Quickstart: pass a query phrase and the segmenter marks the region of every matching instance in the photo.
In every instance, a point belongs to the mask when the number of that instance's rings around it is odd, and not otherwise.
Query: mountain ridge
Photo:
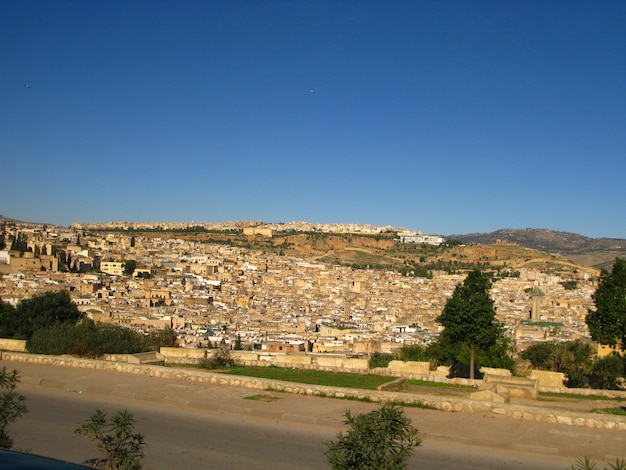
[[[457,240],[465,244],[488,244],[505,243],[514,244],[538,250],[569,259],[580,264],[602,268],[612,265],[616,257],[626,257],[626,240],[613,238],[592,238],[569,232],[564,232],[547,229],[533,229],[529,228],[519,229],[504,228],[493,232],[449,235],[445,239],[452,240]]]

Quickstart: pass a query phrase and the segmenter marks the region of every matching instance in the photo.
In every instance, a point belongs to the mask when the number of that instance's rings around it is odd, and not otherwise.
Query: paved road
[[[365,403],[193,383],[93,370],[2,362],[0,364],[20,370],[22,377],[21,392],[27,396],[31,413],[10,428],[16,435],[16,444],[35,453],[79,462],[98,456],[94,444],[70,432],[98,407],[111,412],[123,408],[134,412],[137,422],[136,429],[146,435],[146,462],[151,469],[190,468],[259,469],[263,468],[298,469],[327,468],[324,442],[334,438],[342,428],[343,415],[347,407],[358,413],[374,409],[376,405]],[[409,468],[491,469],[566,469],[581,456],[588,455],[599,461],[614,461],[615,456],[623,455],[624,432],[585,429],[468,414],[406,408],[405,412],[419,429],[424,442],[411,461]],[[260,400],[248,399],[254,395],[262,395]]]

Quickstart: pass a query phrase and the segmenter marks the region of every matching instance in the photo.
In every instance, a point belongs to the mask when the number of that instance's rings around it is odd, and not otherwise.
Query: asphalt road
[[[19,370],[22,378],[17,390],[27,396],[30,413],[11,426],[17,447],[38,454],[79,463],[99,457],[95,443],[73,434],[72,430],[85,421],[97,407],[111,413],[125,408],[136,416],[136,430],[144,434],[147,445],[145,462],[148,469],[267,469],[309,469],[330,468],[325,457],[325,442],[333,439],[342,429],[345,410],[349,408],[356,414],[377,408],[375,404],[181,381],[107,371],[0,361],[0,365]],[[410,462],[409,468],[432,469],[566,469],[586,455],[603,464],[624,455],[625,432],[540,423],[467,413],[454,413],[405,407],[405,413],[419,429],[423,442]],[[256,395],[273,400],[250,400]]]
[[[0,365],[20,371],[21,381],[17,389],[27,396],[31,412],[10,428],[16,435],[16,445],[42,455],[79,462],[99,456],[93,443],[71,433],[97,408],[112,412],[124,408],[136,414],[138,431],[146,435],[146,461],[148,469],[207,468],[207,461],[214,462],[208,468],[327,468],[324,442],[335,438],[336,433],[344,429],[344,412],[349,408],[356,414],[376,409],[376,404],[218,385],[93,369],[43,365],[2,360]],[[416,450],[408,468],[495,469],[565,469],[587,454],[601,465],[625,456],[626,435],[622,430],[592,429],[471,413],[456,413],[405,407],[405,413],[419,429],[424,444]],[[572,404],[549,401],[538,402],[537,406],[555,408]]]
[[[324,442],[334,439],[338,429],[326,426],[280,422],[262,418],[254,418],[230,414],[174,408],[137,402],[29,387],[20,391],[27,397],[30,413],[11,427],[17,447],[34,453],[77,463],[82,463],[100,457],[94,442],[73,434],[72,430],[87,419],[96,408],[111,413],[123,408],[133,413],[136,421],[135,430],[145,435],[145,468],[156,470],[163,469],[291,469],[295,470],[330,468],[324,455],[326,448]],[[557,456],[550,456],[447,443],[425,441],[416,451],[407,468],[436,469],[565,469],[574,462]]]

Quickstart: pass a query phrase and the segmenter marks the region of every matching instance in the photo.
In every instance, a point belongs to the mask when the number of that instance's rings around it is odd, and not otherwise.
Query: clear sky
[[[6,217],[67,225],[73,222],[262,220],[267,222],[360,223],[397,226],[442,235],[488,232],[502,228],[545,228],[595,237],[626,238],[626,1],[551,0],[435,1],[300,0],[264,1],[0,0],[0,213]]]

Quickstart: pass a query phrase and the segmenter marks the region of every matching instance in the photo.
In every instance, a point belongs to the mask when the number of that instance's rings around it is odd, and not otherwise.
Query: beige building
[[[118,276],[122,276],[124,273],[124,263],[120,261],[101,261],[100,268],[101,271],[107,274]]]

